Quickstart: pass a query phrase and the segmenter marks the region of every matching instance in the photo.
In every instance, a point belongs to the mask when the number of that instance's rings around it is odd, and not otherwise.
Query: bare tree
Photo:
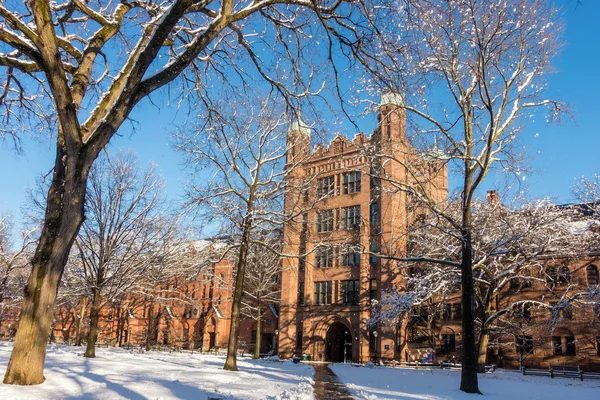
[[[262,101],[240,99],[231,93],[227,104],[201,119],[210,123],[198,129],[198,134],[184,133],[178,137],[178,147],[186,155],[196,177],[202,172],[203,180],[189,190],[190,205],[198,205],[203,216],[217,220],[226,231],[235,233],[235,247],[237,252],[236,273],[227,359],[224,368],[228,370],[237,370],[236,357],[238,342],[241,303],[247,271],[249,246],[252,241],[260,242],[261,234],[279,227],[286,220],[281,203],[283,192],[290,183],[286,178],[308,155],[292,157],[290,147],[286,142],[288,121],[280,104],[269,97]],[[210,180],[204,180],[204,176],[211,176]]]
[[[250,94],[259,83],[266,83],[290,101],[317,92],[323,82],[312,82],[317,72],[323,72],[318,59],[331,61],[334,40],[344,47],[361,45],[361,39],[372,27],[364,17],[369,14],[370,2],[333,1],[324,3],[303,0],[219,1],[205,0],[129,1],[111,2],[71,0],[30,0],[25,2],[3,2],[0,6],[0,67],[5,71],[0,98],[3,122],[0,135],[16,137],[34,127],[55,132],[56,154],[41,236],[33,259],[14,347],[4,381],[11,384],[38,384],[42,382],[46,343],[58,286],[70,251],[84,218],[85,192],[91,165],[140,101],[182,77],[171,99],[177,102],[195,92],[201,100],[193,102],[193,107],[210,107],[211,98],[220,95],[223,86],[230,86]]]
[[[196,297],[194,293],[189,293],[187,289],[191,282],[209,283],[214,277],[209,268],[213,259],[220,257],[211,241],[190,241],[183,237],[177,237],[163,242],[162,246],[154,251],[157,255],[140,278],[139,285],[134,292],[136,297],[143,298],[148,308],[147,315],[147,325],[145,346],[147,351],[151,349],[157,335],[158,324],[156,308],[174,302],[183,303],[191,316],[191,311],[198,306]]]
[[[31,256],[31,251],[35,244],[38,229],[25,229],[20,232],[18,243],[14,239],[14,227],[11,215],[8,215],[0,217],[0,321],[4,320],[7,314],[15,314],[9,310],[18,310],[18,304],[22,299],[22,287],[26,280],[26,270],[29,265],[29,260]]]
[[[479,370],[483,372],[487,359],[487,351],[491,334],[506,330],[514,331],[515,321],[506,322],[508,318],[529,313],[531,307],[552,310],[551,326],[555,323],[558,314],[580,296],[574,288],[570,290],[557,290],[554,295],[533,299],[522,296],[521,289],[537,285],[546,286],[549,279],[558,279],[558,276],[548,276],[547,267],[556,258],[574,260],[589,253],[593,249],[598,235],[590,229],[579,229],[593,222],[576,207],[557,207],[547,200],[529,202],[518,199],[506,207],[496,199],[491,205],[478,201],[473,203],[472,222],[473,273],[474,277],[474,315],[478,329],[478,358]],[[460,232],[445,220],[432,213],[411,230],[409,253],[433,260],[445,259],[446,263],[428,262],[413,262],[406,266],[407,282],[403,292],[389,292],[376,307],[375,322],[388,319],[397,320],[432,302],[438,305],[437,315],[444,311],[438,308],[459,289],[461,284],[460,255]],[[448,216],[461,211],[460,203],[451,203],[446,212]],[[551,292],[556,287],[555,283],[548,288]]]
[[[24,269],[29,266],[30,249],[35,245],[38,229],[35,228],[23,230],[20,234],[19,242],[15,243],[13,239],[13,224],[11,216],[0,217],[0,304],[8,297],[13,297],[16,293],[15,289],[20,290],[20,287],[9,282],[17,276]]]
[[[243,315],[256,321],[256,339],[254,353],[254,359],[260,358],[262,319],[262,307],[279,301],[281,289],[279,283],[282,270],[281,255],[280,257],[281,242],[279,238],[276,239],[265,239],[267,246],[253,244],[249,247],[248,262],[244,287],[244,295],[242,299],[242,307],[241,311]]]
[[[85,288],[91,299],[90,312],[90,325],[84,357],[95,357],[95,347],[98,335],[98,324],[101,311],[106,304],[113,302],[131,290],[154,260],[153,250],[161,245],[165,232],[164,225],[168,217],[164,207],[164,194],[162,181],[156,175],[152,167],[142,173],[138,169],[136,159],[130,154],[122,153],[114,157],[108,155],[100,160],[91,170],[88,191],[86,198],[86,217],[76,241],[76,253],[74,258],[79,263],[79,267],[68,272],[80,272],[81,284]]]
[[[431,158],[449,166],[453,174],[461,176],[457,191],[460,201],[460,214],[448,214],[438,200],[429,196],[426,187],[432,183],[423,178],[423,166],[409,163],[415,158],[396,157],[392,154],[380,154],[382,174],[379,178],[386,182],[386,170],[405,167],[407,180],[387,182],[388,187],[408,193],[420,202],[426,210],[446,220],[460,235],[459,261],[451,261],[461,270],[463,316],[462,321],[462,364],[461,391],[478,394],[475,322],[471,299],[474,295],[473,260],[473,201],[482,183],[492,171],[520,173],[518,162],[519,154],[514,145],[526,119],[540,108],[550,108],[550,117],[557,117],[561,109],[561,104],[543,97],[552,59],[559,49],[562,29],[558,14],[549,2],[537,0],[482,1],[478,0],[405,0],[393,11],[394,24],[385,26],[382,35],[388,39],[377,60],[368,62],[377,86],[399,93],[407,93],[404,97],[396,95],[395,104],[409,116],[417,133],[415,143],[421,146],[420,155],[436,140],[441,149],[429,153]]]

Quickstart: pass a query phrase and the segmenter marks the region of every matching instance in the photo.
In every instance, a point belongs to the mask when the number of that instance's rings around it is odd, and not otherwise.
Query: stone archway
[[[337,362],[341,362],[352,361],[352,345],[353,339],[351,330],[342,322],[334,322],[329,328],[326,335],[326,342],[325,355],[326,361]]]

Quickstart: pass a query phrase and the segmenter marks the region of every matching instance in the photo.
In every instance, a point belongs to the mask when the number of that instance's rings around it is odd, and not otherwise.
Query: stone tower
[[[317,146],[310,152],[310,131],[300,120],[291,124],[288,136],[288,168],[295,164],[296,168],[289,175],[285,203],[286,211],[296,216],[284,226],[284,253],[298,256],[284,259],[279,332],[279,352],[284,358],[306,353],[316,360],[339,361],[353,360],[362,362],[376,358],[399,358],[401,343],[398,330],[391,327],[368,327],[367,322],[371,316],[371,301],[380,298],[381,291],[403,282],[394,261],[382,259],[369,253],[403,256],[406,249],[406,228],[412,218],[408,202],[408,191],[399,189],[399,183],[410,183],[404,166],[416,162],[429,163],[419,159],[407,140],[405,113],[401,95],[389,94],[382,97],[378,110],[378,126],[369,139],[362,133],[350,140],[339,135],[326,146]],[[439,190],[431,186],[437,197],[447,196],[447,183]],[[439,176],[439,170],[431,179],[441,183]]]

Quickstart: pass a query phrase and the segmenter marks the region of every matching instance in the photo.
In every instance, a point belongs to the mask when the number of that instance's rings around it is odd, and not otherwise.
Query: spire
[[[442,150],[438,148],[437,141],[437,137],[438,136],[434,137],[434,142],[433,146],[430,150],[426,152],[425,157],[426,158],[430,160],[443,160],[448,159],[446,155]]]

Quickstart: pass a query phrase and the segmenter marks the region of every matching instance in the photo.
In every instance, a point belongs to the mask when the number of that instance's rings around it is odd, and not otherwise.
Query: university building
[[[378,127],[368,139],[363,133],[350,140],[338,135],[328,146],[310,147],[310,129],[300,121],[291,124],[288,135],[288,165],[294,165],[285,201],[286,211],[296,217],[284,226],[284,253],[299,256],[283,260],[278,349],[283,358],[307,353],[316,361],[365,362],[370,360],[423,361],[460,360],[462,311],[459,288],[442,303],[420,310],[427,315],[407,317],[401,324],[369,326],[372,300],[381,298],[382,290],[402,288],[405,282],[396,261],[376,257],[371,254],[402,256],[406,254],[407,228],[426,211],[419,208],[406,191],[398,190],[394,183],[403,182],[407,186],[420,187],[434,202],[445,203],[448,197],[448,172],[435,147],[430,153],[418,155],[407,139],[405,113],[398,105],[401,99],[389,94],[382,99],[377,115]],[[524,306],[503,318],[504,325],[490,336],[487,347],[487,363],[509,368],[530,367],[547,367],[551,365],[578,365],[587,370],[600,370],[600,309],[589,306],[560,309],[553,325],[548,324],[552,311],[541,307]],[[512,285],[497,296],[494,306],[500,310],[516,300],[540,299],[555,306],[565,294],[587,291],[599,284],[597,255],[590,254],[576,260],[558,256],[548,257],[539,278]],[[488,202],[498,202],[498,193],[488,192]]]
[[[299,215],[284,227],[284,254],[295,254],[300,257],[284,259],[280,310],[279,353],[283,358],[303,353],[310,354],[314,360],[339,362],[349,360],[364,362],[378,357],[390,359],[399,357],[401,351],[397,339],[397,329],[383,326],[374,330],[367,327],[367,321],[370,317],[371,300],[378,299],[382,290],[394,287],[402,282],[393,261],[374,257],[368,252],[399,255],[405,254],[407,226],[420,211],[411,207],[410,195],[394,186],[394,182],[420,183],[432,198],[445,202],[448,194],[446,166],[433,158],[419,156],[407,140],[405,111],[398,106],[401,100],[397,95],[383,96],[378,112],[378,127],[368,139],[363,133],[350,140],[338,135],[327,147],[319,146],[310,151],[310,130],[299,121],[291,125],[288,136],[288,165],[301,164],[290,175],[290,189],[286,193],[286,213]],[[420,177],[408,174],[407,169],[399,167],[403,162],[422,172]],[[310,182],[304,190],[298,182]],[[391,156],[395,162],[388,162]]]
[[[145,295],[143,291],[135,290],[104,306],[100,314],[98,344],[112,346],[145,346],[147,339],[154,346],[162,346],[203,351],[226,349],[230,333],[235,261],[227,258],[217,262],[210,261],[219,258],[206,253],[217,253],[224,245],[218,241],[201,241],[187,243],[186,250],[198,266],[196,275],[191,276],[175,275],[166,283],[162,283],[150,293]],[[77,335],[77,318],[83,314],[80,334],[85,344],[89,327],[89,299],[85,298],[63,301],[56,306],[49,340],[59,343],[75,343]],[[262,306],[260,353],[275,352],[279,312],[277,303],[269,303]],[[240,322],[239,349],[247,353],[253,352],[256,344],[257,323],[247,315],[242,317]],[[0,338],[9,339],[15,335],[19,310],[17,306],[9,313],[4,313],[4,318],[0,319]]]

